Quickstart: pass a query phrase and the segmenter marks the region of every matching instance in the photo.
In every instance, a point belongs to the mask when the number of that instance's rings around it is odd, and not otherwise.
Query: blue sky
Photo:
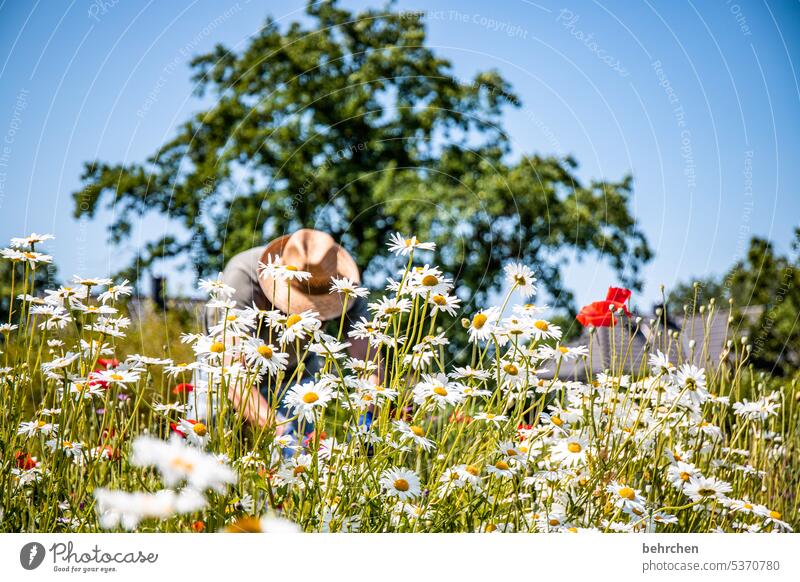
[[[644,272],[647,285],[638,302],[646,307],[659,296],[659,285],[724,270],[741,255],[751,235],[770,237],[782,251],[788,249],[794,226],[800,225],[799,160],[800,148],[800,3],[795,1],[634,2],[427,1],[397,2],[398,9],[428,11],[429,44],[453,62],[456,75],[468,79],[479,69],[496,68],[512,83],[524,107],[507,112],[506,121],[515,155],[534,152],[572,154],[581,162],[580,176],[615,179],[631,171],[635,179],[633,210],[657,255]],[[109,248],[104,238],[111,211],[86,224],[73,220],[71,193],[78,188],[82,162],[96,158],[127,163],[141,160],[174,133],[175,127],[204,104],[192,96],[187,61],[218,43],[241,48],[269,14],[283,22],[303,18],[304,1],[168,2],[122,0],[6,2],[0,3],[0,240],[32,231],[55,233],[58,240],[51,246],[62,276],[77,274],[103,275],[122,266],[137,245],[175,227],[167,219],[148,219],[138,225],[133,240],[122,249]],[[579,264],[567,257],[567,281],[581,303],[600,298],[614,275],[592,257]],[[172,291],[189,290],[190,277],[172,276]],[[345,7],[380,6],[378,2],[343,1]]]

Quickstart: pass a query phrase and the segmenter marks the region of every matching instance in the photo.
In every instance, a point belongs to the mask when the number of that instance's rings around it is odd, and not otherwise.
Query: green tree
[[[712,298],[726,306],[729,299],[733,304],[734,329],[741,335],[747,335],[752,345],[751,360],[756,367],[782,374],[791,374],[800,364],[800,228],[796,228],[791,248],[792,252],[786,256],[778,254],[770,241],[757,237],[752,237],[746,255],[734,264],[725,275],[718,277],[707,277],[695,283],[682,283],[670,294],[669,303],[673,313],[683,313],[684,304],[693,312]],[[744,307],[757,306],[761,308],[760,312],[745,314]]]
[[[639,287],[638,270],[652,255],[629,210],[632,179],[584,184],[577,179],[575,160],[532,155],[513,162],[501,119],[504,108],[521,105],[508,83],[494,70],[479,72],[467,83],[454,78],[451,64],[425,46],[426,36],[421,15],[384,9],[352,14],[331,0],[307,4],[310,27],[296,22],[282,28],[271,18],[240,54],[222,46],[191,61],[198,95],[213,94],[214,104],[185,122],[175,136],[144,162],[125,166],[96,160],[85,164],[82,189],[74,194],[76,216],[92,216],[104,204],[116,207],[116,220],[110,227],[110,241],[117,244],[130,237],[132,221],[146,211],[168,215],[182,228],[142,249],[129,276],[164,258],[190,255],[199,275],[216,272],[231,255],[302,226],[324,229],[343,241],[369,275],[385,273],[387,266],[381,256],[388,233],[395,230],[439,242],[438,263],[458,277],[463,294],[480,297],[502,285],[502,262],[515,257],[536,265],[543,283],[559,306],[571,305],[572,295],[561,285],[559,250],[568,247],[608,259],[624,284]]]
[[[9,309],[12,292],[12,269],[14,273],[13,279],[14,285],[13,293],[15,297],[23,293],[24,279],[26,274],[24,265],[19,262],[13,262],[9,260],[0,260],[0,323],[7,323],[9,319]],[[42,265],[33,272],[35,292],[41,293],[45,289],[53,289],[58,286],[56,265],[51,263]],[[15,299],[14,312],[17,316],[22,305],[19,300]]]

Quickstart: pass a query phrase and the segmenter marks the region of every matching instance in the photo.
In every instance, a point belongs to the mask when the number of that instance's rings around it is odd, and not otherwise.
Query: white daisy
[[[505,266],[506,280],[520,292],[523,298],[527,298],[532,296],[536,293],[536,289],[535,285],[536,279],[531,269],[522,263],[511,263]]]
[[[399,256],[406,256],[415,250],[425,250],[434,251],[436,246],[434,242],[419,242],[415,235],[407,238],[399,233],[390,234],[390,241],[388,244],[389,251],[394,253]]]
[[[291,409],[293,413],[303,418],[308,422],[313,422],[315,419],[315,412],[319,410],[323,410],[334,396],[333,391],[324,385],[310,381],[303,384],[297,384],[291,388],[284,399],[284,404]]]
[[[380,483],[384,490],[387,496],[399,499],[403,501],[415,498],[420,494],[420,480],[416,473],[410,470],[401,468],[392,468],[383,472],[380,479]]]

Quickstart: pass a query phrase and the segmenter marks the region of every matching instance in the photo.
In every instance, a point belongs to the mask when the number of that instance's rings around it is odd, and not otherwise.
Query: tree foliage
[[[796,228],[790,255],[778,254],[770,241],[755,236],[751,239],[746,255],[732,266],[727,273],[720,277],[709,276],[695,283],[682,283],[670,294],[669,303],[673,313],[682,313],[686,305],[690,311],[695,311],[712,298],[726,306],[729,300],[733,305],[734,327],[740,330],[740,335],[747,335],[752,344],[751,361],[759,368],[786,374],[790,373],[800,365],[800,228]],[[755,316],[743,317],[743,307],[758,306],[764,308]]]
[[[57,269],[55,264],[40,265],[33,273],[27,272],[23,263],[3,259],[0,263],[0,324],[9,322],[9,308],[11,303],[12,291],[15,298],[24,293],[30,294],[43,291],[45,289],[53,289],[58,286]],[[15,299],[14,312],[18,313],[22,305],[21,301]],[[32,278],[34,289],[29,287]],[[25,280],[28,276],[28,286],[26,287]]]
[[[309,26],[296,22],[282,28],[271,17],[240,53],[220,45],[190,63],[198,95],[213,95],[213,104],[184,123],[173,137],[142,163],[123,165],[94,160],[85,164],[82,189],[74,194],[76,216],[92,216],[104,205],[116,207],[116,220],[110,227],[110,242],[120,244],[130,236],[132,221],[148,211],[167,215],[183,228],[150,244],[136,256],[138,269],[168,257],[189,257],[200,275],[216,272],[234,254],[302,226],[331,231],[355,256],[368,275],[384,274],[387,266],[376,257],[391,230],[410,233],[439,243],[438,263],[458,277],[463,296],[480,296],[502,285],[502,262],[515,257],[539,266],[539,277],[561,307],[571,304],[572,295],[562,287],[560,273],[564,249],[594,254],[609,261],[625,285],[639,287],[638,270],[652,255],[629,210],[633,180],[581,183],[575,160],[529,154],[511,162],[509,140],[502,125],[503,110],[521,103],[497,70],[481,71],[466,83],[454,76],[451,64],[428,48],[421,15],[376,9],[353,14],[333,0],[308,4]]]

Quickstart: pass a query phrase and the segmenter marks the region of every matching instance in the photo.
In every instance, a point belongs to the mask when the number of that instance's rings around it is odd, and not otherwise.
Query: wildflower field
[[[51,236],[35,235],[14,240],[1,256],[25,269],[12,283],[10,319],[1,325],[0,412],[0,530],[18,532],[162,531],[169,532],[266,531],[363,532],[789,532],[798,526],[798,391],[793,380],[773,380],[748,368],[749,341],[732,333],[722,359],[699,366],[672,356],[678,338],[657,320],[645,360],[638,370],[609,370],[592,378],[562,378],[558,372],[563,361],[593,358],[593,346],[562,346],[560,328],[543,318],[547,308],[536,304],[534,266],[507,265],[508,292],[500,306],[466,309],[454,293],[454,282],[428,261],[435,259],[434,245],[397,235],[389,243],[400,268],[380,297],[370,296],[369,315],[345,334],[343,320],[325,328],[313,311],[290,314],[238,306],[230,300],[233,291],[218,279],[199,282],[217,319],[208,330],[199,321],[181,333],[181,358],[158,337],[141,337],[145,353],[128,353],[134,331],[124,309],[132,287],[103,278],[75,278],[69,285],[47,291],[34,288],[34,272],[52,259],[42,250]],[[620,326],[636,327],[643,322],[627,315],[627,293],[611,290],[618,299],[578,316],[595,338]],[[275,406],[289,411],[260,426],[247,424],[230,400],[266,382]],[[288,349],[322,360],[321,370],[308,379],[286,368]],[[303,272],[271,261],[261,267],[276,281],[303,279]],[[343,278],[330,289],[353,301],[368,291]],[[368,358],[356,361],[345,353],[351,339],[369,340]],[[718,307],[710,303],[704,311],[710,318]],[[457,337],[465,349],[451,350]]]

